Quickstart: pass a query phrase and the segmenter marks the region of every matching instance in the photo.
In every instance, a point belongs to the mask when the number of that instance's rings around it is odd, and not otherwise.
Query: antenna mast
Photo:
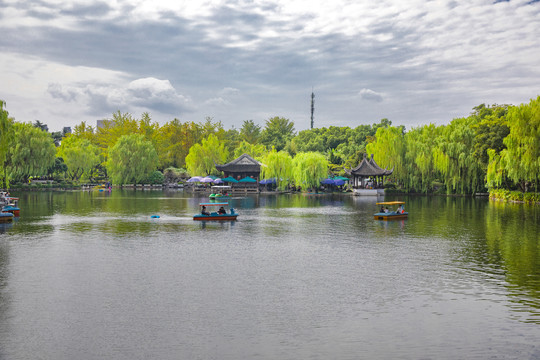
[[[314,125],[314,100],[315,96],[312,87],[311,102],[311,129],[313,129]]]

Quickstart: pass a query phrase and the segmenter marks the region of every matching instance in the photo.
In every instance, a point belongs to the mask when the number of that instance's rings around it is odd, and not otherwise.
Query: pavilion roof
[[[365,177],[374,176],[385,176],[389,175],[393,173],[393,168],[390,170],[380,168],[374,160],[373,155],[368,159],[365,153],[363,159],[358,166],[352,169],[346,170],[346,172],[353,175]]]
[[[236,159],[226,164],[220,165],[216,164],[216,169],[220,171],[235,172],[260,172],[260,168],[261,164],[250,156],[244,153]]]

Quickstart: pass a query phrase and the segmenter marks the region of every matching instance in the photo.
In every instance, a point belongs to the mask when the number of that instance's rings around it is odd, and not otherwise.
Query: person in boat
[[[226,214],[226,212],[223,206],[219,208],[218,213],[219,214]]]
[[[404,210],[402,205],[399,205],[396,211],[398,214],[402,214]]]
[[[381,206],[380,212],[382,213],[385,212],[384,206]]]
[[[202,206],[201,214],[204,215],[210,215],[208,211],[207,213],[206,206]]]
[[[387,206],[384,210],[385,213],[389,213],[389,210]]]

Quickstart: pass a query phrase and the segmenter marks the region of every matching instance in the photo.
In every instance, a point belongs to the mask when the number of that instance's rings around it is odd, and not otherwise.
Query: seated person
[[[389,213],[389,210],[387,206],[384,210],[385,213]]]
[[[202,206],[201,214],[204,215],[210,215],[208,211],[207,213],[206,206]]]
[[[224,208],[225,207],[220,207],[218,211],[218,214],[226,214],[226,212]]]

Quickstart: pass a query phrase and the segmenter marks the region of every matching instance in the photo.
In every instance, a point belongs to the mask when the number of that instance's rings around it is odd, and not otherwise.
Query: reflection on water
[[[0,358],[21,359],[41,357],[59,359],[88,358],[142,359],[215,358],[224,359],[375,358],[436,359],[540,358],[537,342],[540,323],[540,268],[539,237],[540,212],[537,206],[493,203],[485,199],[438,197],[404,197],[410,218],[396,221],[373,221],[379,198],[355,197],[343,194],[238,196],[228,201],[240,214],[236,222],[200,222],[191,220],[207,197],[176,191],[118,191],[108,192],[20,193],[21,219],[0,229]]]

